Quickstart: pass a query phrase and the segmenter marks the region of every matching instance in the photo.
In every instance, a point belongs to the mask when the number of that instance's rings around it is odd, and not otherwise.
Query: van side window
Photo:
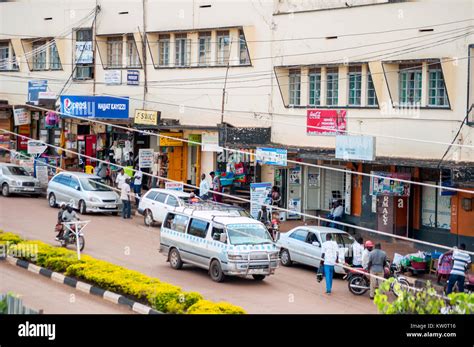
[[[199,237],[204,238],[206,237],[207,231],[209,226],[208,222],[197,219],[192,219],[190,224],[189,227],[188,234]]]
[[[169,213],[167,219],[165,223],[165,227],[172,229],[172,230],[184,233],[186,230],[187,225],[189,218],[189,217],[177,214],[175,214]]]
[[[225,232],[223,226],[213,225],[211,233],[211,236],[213,240],[219,240],[220,235]]]

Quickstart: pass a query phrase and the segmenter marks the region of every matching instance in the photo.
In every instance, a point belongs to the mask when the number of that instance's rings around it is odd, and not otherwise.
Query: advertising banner
[[[411,175],[408,173],[399,173],[381,172],[373,171],[370,173],[379,176],[384,176],[383,178],[371,177],[370,191],[370,195],[381,196],[381,195],[396,196],[410,196],[410,184],[408,183],[393,180],[392,178],[407,180],[411,180]]]
[[[184,189],[183,183],[177,182],[166,182],[165,185],[165,189],[173,190],[177,191],[181,191],[181,193]]]
[[[32,155],[41,154],[47,149],[48,146],[42,142],[41,141],[33,140],[28,140],[27,146],[27,150],[28,154],[34,154]]]
[[[129,119],[129,102],[128,97],[119,97],[121,98],[104,96],[68,96],[60,96],[61,113],[65,116],[92,118],[113,119]]]
[[[143,148],[139,149],[139,165],[140,169],[145,168],[152,168],[153,164],[153,159],[154,153],[153,149],[141,149]]]
[[[261,209],[262,204],[270,204],[271,200],[270,196],[271,196],[272,182],[263,182],[261,183],[251,183],[250,188],[250,198],[251,202],[250,213],[253,218],[258,218],[258,214]]]
[[[135,124],[150,125],[157,125],[158,123],[158,112],[156,111],[144,110],[137,110],[139,109],[135,110],[134,122]]]
[[[336,149],[335,156],[337,159],[350,160],[360,160],[371,161],[375,160],[375,138],[371,136],[360,136],[340,135],[336,135]]]
[[[75,49],[75,60],[76,64],[92,64],[93,62],[93,42],[91,41],[82,41],[80,42],[76,42]]]
[[[139,78],[140,74],[139,70],[128,70],[127,73],[127,85],[138,86],[140,85]]]
[[[30,114],[26,109],[22,108],[14,108],[13,112],[14,114],[14,120],[15,126],[29,125],[31,122]],[[29,135],[29,134],[30,133],[26,134]]]
[[[287,166],[287,149],[269,148],[257,148],[256,153],[257,163],[261,164],[281,166]]]
[[[311,109],[307,111],[307,135],[331,135],[335,136],[340,132],[344,132],[347,126],[346,117],[346,110],[339,110],[317,109]]]
[[[42,92],[47,92],[48,85],[48,81],[46,80],[32,80],[28,81],[28,102],[29,102],[35,105],[38,105],[39,93]]]

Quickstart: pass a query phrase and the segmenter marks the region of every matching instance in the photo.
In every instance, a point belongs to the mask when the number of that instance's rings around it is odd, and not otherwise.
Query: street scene
[[[0,1],[0,313],[34,315],[76,314],[137,316],[205,314],[326,315],[472,315],[474,311],[474,133],[474,3],[469,0],[448,1],[434,0],[399,1],[379,0],[323,1],[269,0],[175,1],[163,0],[117,1],[17,1]],[[444,338],[447,343],[461,336],[459,325],[425,332],[424,338]],[[18,337],[35,336],[35,326],[19,326]],[[406,340],[419,328],[406,325],[399,331]]]

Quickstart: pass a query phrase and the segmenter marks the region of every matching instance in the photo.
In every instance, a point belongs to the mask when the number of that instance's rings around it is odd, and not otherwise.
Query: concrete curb
[[[64,276],[63,274],[47,269],[17,258],[7,255],[6,260],[11,264],[25,269],[36,274],[38,274],[48,278],[55,282],[67,285],[79,291],[101,297],[105,300],[117,304],[126,306],[133,311],[140,314],[163,314],[163,313],[155,310],[150,307],[134,301],[122,295],[93,286],[84,282],[79,281],[71,277]]]

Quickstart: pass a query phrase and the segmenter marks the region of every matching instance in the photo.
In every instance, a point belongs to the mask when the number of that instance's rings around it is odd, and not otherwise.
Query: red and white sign
[[[346,120],[346,110],[336,110],[316,109],[307,110],[307,135],[336,135],[340,133],[344,133],[347,125]]]

